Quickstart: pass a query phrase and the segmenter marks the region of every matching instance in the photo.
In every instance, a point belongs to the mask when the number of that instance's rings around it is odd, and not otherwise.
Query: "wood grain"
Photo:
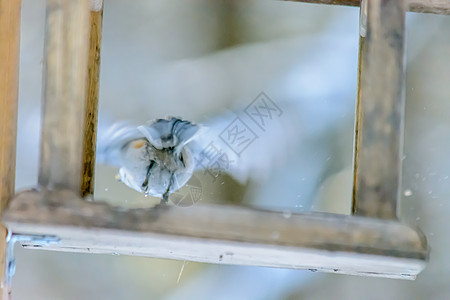
[[[47,6],[44,61],[43,108],[39,178],[39,185],[46,189],[66,188],[79,192],[81,184],[81,171],[84,111],[84,104],[87,80],[88,43],[89,29],[89,0],[47,0]]]
[[[450,15],[450,0],[410,0],[408,3],[407,10],[412,12],[425,13],[441,14]],[[284,0],[287,1],[318,4],[335,5],[349,6],[360,7],[360,0]]]
[[[1,175],[0,188],[1,198],[0,203],[0,207],[5,207],[14,194],[16,151],[17,118],[19,65],[20,18],[20,9],[21,1],[0,0],[0,109],[0,177]]]
[[[13,196],[15,192],[15,174],[16,152],[17,118],[18,98],[19,64],[20,22],[21,0],[0,0],[0,213],[6,207]],[[1,291],[0,295],[1,299],[9,299],[10,291],[4,284],[4,278],[6,247],[7,228],[0,224],[0,270]]]
[[[94,191],[95,164],[96,152],[96,137],[98,117],[99,80],[100,72],[100,56],[102,33],[103,6],[97,10],[91,11],[90,16],[89,56],[88,57],[88,71],[87,88],[85,104],[84,129],[82,156],[82,167],[81,190],[80,192],[82,196],[93,195]]]
[[[418,230],[402,224],[397,221],[319,213],[295,214],[262,210],[235,206],[201,205],[185,208],[164,205],[149,209],[124,210],[101,203],[86,202],[70,191],[55,191],[44,193],[29,191],[18,195],[3,216],[6,223],[14,232],[53,235],[61,239],[61,243],[48,246],[49,250],[137,255],[216,263],[255,265],[289,268],[310,269],[327,272],[412,279],[424,268],[428,257],[428,247],[424,235]]]
[[[400,197],[400,191],[402,167],[404,114],[405,107],[404,94],[404,51],[405,29],[405,4],[403,0],[390,1],[378,0],[369,0],[367,10],[367,33],[366,38],[360,38],[360,44],[359,71],[355,143],[353,206],[353,213],[364,216],[395,219],[397,204]]]

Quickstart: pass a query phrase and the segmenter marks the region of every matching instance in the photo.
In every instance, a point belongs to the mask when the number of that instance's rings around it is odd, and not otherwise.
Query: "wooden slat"
[[[402,168],[404,113],[405,106],[404,99],[404,53],[405,13],[403,0],[390,1],[378,0],[367,0],[367,34],[365,38],[361,37],[360,42],[359,74],[358,87],[355,144],[353,206],[353,213],[364,216],[395,219],[396,215],[397,201],[400,195],[401,174]]]
[[[260,210],[243,207],[198,205],[187,208],[161,206],[151,209],[142,209],[126,211],[112,208],[106,204],[86,202],[70,191],[54,191],[48,194],[30,191],[19,194],[13,201],[3,217],[9,228],[15,233],[55,235],[61,239],[61,243],[49,245],[47,249],[68,251],[138,255],[216,263],[251,265],[318,270],[328,272],[412,279],[423,269],[428,257],[428,251],[426,239],[421,232],[395,221],[329,214],[295,214]]]
[[[422,13],[426,13],[441,14],[450,15],[450,1],[448,0],[409,0],[408,3],[409,11],[417,12]]]
[[[17,118],[18,96],[19,64],[20,21],[20,14],[21,0],[0,0],[0,213],[7,206],[15,191],[15,173],[16,151]],[[0,271],[1,291],[0,295],[1,299],[9,299],[10,291],[9,287],[5,284],[5,274],[6,242],[7,231],[4,226],[0,224]]]
[[[426,13],[441,14],[450,15],[450,0],[409,0],[409,4],[406,10],[413,12]],[[330,5],[355,6],[360,6],[360,0],[285,0],[288,1],[307,3],[323,4]]]
[[[88,76],[86,97],[85,104],[84,129],[82,156],[81,196],[93,195],[94,191],[94,178],[96,151],[96,136],[98,117],[99,78],[100,72],[100,55],[102,32],[103,6],[103,1],[99,2],[97,7],[91,5],[90,22],[89,51],[88,62]]]
[[[86,90],[87,76],[89,20],[89,0],[47,0],[47,7],[44,64],[43,105],[43,115],[39,179],[39,183],[42,187],[50,189],[57,188],[65,188],[80,192],[82,148],[83,134],[84,102]]]
[[[0,174],[1,178],[0,183],[0,208],[5,207],[14,194],[15,180],[16,146],[18,94],[19,64],[20,19],[20,9],[21,1],[17,0],[13,1],[9,0],[0,0]]]

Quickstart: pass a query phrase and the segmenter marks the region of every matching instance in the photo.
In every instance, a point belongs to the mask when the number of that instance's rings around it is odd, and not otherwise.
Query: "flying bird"
[[[261,93],[253,102],[239,113],[229,112],[216,117],[203,124],[198,124],[175,117],[154,120],[138,126],[122,122],[116,123],[99,136],[98,162],[119,167],[118,179],[130,188],[148,195],[161,198],[166,203],[170,194],[178,190],[187,183],[195,171],[202,170],[209,173],[213,180],[221,173],[226,172],[242,183],[250,177],[260,177],[269,172],[272,167],[293,148],[301,134],[296,128],[299,118],[294,109],[287,113],[265,94]]]

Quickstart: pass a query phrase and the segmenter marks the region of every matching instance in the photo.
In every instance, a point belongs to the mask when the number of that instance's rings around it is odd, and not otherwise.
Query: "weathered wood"
[[[381,218],[396,218],[397,201],[400,195],[401,173],[402,168],[404,113],[405,106],[404,99],[404,59],[405,5],[403,0],[390,1],[378,0],[368,0],[367,5],[367,34],[365,39],[361,37],[358,96],[357,105],[354,170],[353,212],[358,215]]]
[[[89,49],[88,64],[88,76],[87,89],[85,103],[84,130],[83,142],[82,161],[81,196],[93,195],[94,191],[94,179],[96,151],[96,136],[98,117],[99,78],[100,70],[100,54],[102,33],[103,3],[101,0],[98,8],[91,4],[90,23]]]
[[[450,0],[409,0],[407,10],[413,12],[426,13],[441,14],[450,15]],[[360,6],[361,0],[284,0],[287,1],[320,4],[333,5],[352,6],[356,7]]]
[[[45,193],[30,191],[17,195],[2,218],[15,233],[55,235],[61,239],[60,243],[47,246],[51,250],[139,255],[216,263],[252,265],[305,269],[339,273],[412,279],[424,268],[428,255],[427,242],[422,233],[396,221],[329,214],[295,214],[229,206],[213,206],[197,205],[186,209],[172,206],[159,206],[152,209],[124,210],[113,208],[103,203],[86,202],[69,191],[56,191]]]
[[[79,192],[80,188],[83,132],[84,104],[86,89],[89,23],[89,0],[47,0],[47,7],[44,64],[43,105],[43,112],[39,180],[41,186],[48,189],[59,188],[65,188]]]
[[[17,0],[13,1],[9,0],[0,0],[0,174],[1,178],[0,183],[0,208],[5,207],[14,194],[15,182],[16,144],[17,122],[18,94],[19,64],[20,19],[20,9],[21,1]]]
[[[16,152],[17,119],[18,97],[19,63],[20,22],[21,0],[0,0],[0,213],[7,206],[15,191],[15,174]],[[5,285],[5,275],[6,243],[7,229],[0,223],[0,278],[1,286],[0,299],[9,299],[10,292],[10,287]]]
[[[450,1],[448,0],[408,0],[408,6],[410,11],[422,13],[426,13],[441,14],[450,15]]]
[[[360,6],[360,0],[287,0],[285,1],[294,2],[298,2],[316,4],[334,5],[347,6],[352,6],[357,7],[355,6]]]

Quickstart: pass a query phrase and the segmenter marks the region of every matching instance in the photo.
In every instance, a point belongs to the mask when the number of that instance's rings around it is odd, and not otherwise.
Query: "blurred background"
[[[232,112],[238,114],[263,91],[284,111],[282,124],[269,135],[260,134],[257,149],[276,162],[264,176],[249,175],[244,181],[223,174],[215,181],[202,172],[195,175],[202,184],[202,202],[242,204],[295,211],[313,210],[348,213],[350,208],[352,173],[351,167],[355,102],[359,10],[354,8],[271,1],[209,1],[205,0],[173,1],[140,1],[106,0],[104,11],[100,88],[99,134],[115,121],[129,121],[140,124],[152,119],[174,115],[199,123],[208,122]],[[447,251],[450,245],[450,224],[448,199],[450,195],[450,58],[450,16],[408,13],[407,21],[406,117],[403,186],[400,216],[403,221],[420,227],[426,233],[431,249],[430,263],[416,281],[406,281],[313,273],[306,271],[218,265],[135,257],[65,253],[27,250],[16,247],[17,270],[13,283],[14,299],[371,299],[444,299],[450,297],[450,261]],[[18,145],[16,183],[18,191],[33,186],[37,183],[45,7],[45,1],[22,0],[22,13]],[[98,165],[96,169],[95,199],[126,207],[149,207],[160,201],[133,191],[115,180],[116,168]],[[301,125],[286,130],[286,124]]]

